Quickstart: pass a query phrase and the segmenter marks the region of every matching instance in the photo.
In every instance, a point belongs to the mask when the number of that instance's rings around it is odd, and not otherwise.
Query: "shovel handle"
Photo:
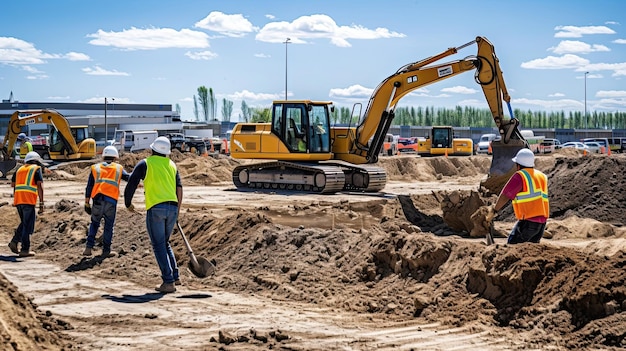
[[[177,220],[176,222],[177,226],[180,232],[186,247],[188,252],[190,256],[193,256],[193,251],[188,241],[180,224]]]

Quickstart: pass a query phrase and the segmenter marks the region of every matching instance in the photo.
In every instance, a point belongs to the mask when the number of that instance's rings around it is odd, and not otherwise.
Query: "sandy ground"
[[[62,166],[45,178],[46,212],[38,218],[32,245],[38,256],[25,259],[13,255],[6,246],[19,220],[12,203],[9,182],[0,182],[0,286],[0,350],[307,350],[616,350],[626,348],[626,229],[625,156],[581,155],[566,152],[538,157],[537,167],[550,176],[551,216],[542,244],[505,245],[507,234],[514,222],[510,205],[496,220],[496,245],[486,246],[483,234],[473,229],[458,208],[466,201],[491,204],[496,198],[478,187],[491,162],[488,156],[450,158],[386,157],[379,162],[388,172],[389,182],[383,193],[319,195],[238,192],[230,182],[230,172],[240,162],[226,157],[210,158],[173,153],[183,179],[185,199],[180,222],[197,255],[217,262],[217,274],[200,280],[187,270],[188,258],[179,231],[174,232],[172,243],[181,267],[183,285],[174,294],[162,295],[153,291],[161,281],[145,229],[144,215],[119,208],[113,247],[119,254],[118,258],[82,257],[89,220],[82,208],[88,163]],[[129,172],[143,155],[124,155],[121,161]],[[138,191],[134,202],[141,210],[142,196]]]

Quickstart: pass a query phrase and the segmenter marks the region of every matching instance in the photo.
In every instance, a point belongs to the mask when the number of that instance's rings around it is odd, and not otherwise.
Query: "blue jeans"
[[[103,241],[103,251],[110,252],[116,215],[117,202],[116,204],[111,201],[105,201],[102,197],[98,198],[96,196],[93,200],[91,219],[89,230],[86,243],[86,247],[91,248],[95,247],[95,239],[102,219],[104,218]]]
[[[164,283],[172,283],[180,278],[178,268],[174,254],[169,242],[170,237],[177,220],[178,211],[178,207],[172,204],[166,203],[161,203],[154,206],[147,211],[146,218],[147,231],[149,235],[153,249],[155,257],[161,272],[161,276]]]
[[[36,216],[35,205],[22,204],[20,205],[16,205],[17,210],[21,221],[16,230],[12,240],[10,241],[17,243],[21,242],[22,246],[21,247],[22,252],[30,252],[30,235],[34,232]]]
[[[519,220],[514,226],[508,238],[507,244],[514,244],[526,242],[538,243],[542,237],[547,223],[542,223],[534,222],[526,220]]]

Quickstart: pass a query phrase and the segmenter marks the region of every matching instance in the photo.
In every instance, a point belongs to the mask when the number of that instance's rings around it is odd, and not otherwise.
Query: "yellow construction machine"
[[[526,143],[518,128],[519,121],[513,117],[510,100],[493,46],[486,38],[478,37],[472,41],[459,47],[451,48],[439,54],[404,66],[380,83],[371,96],[367,108],[356,126],[331,126],[330,115],[334,107],[331,101],[292,100],[274,101],[272,108],[272,123],[238,123],[232,131],[230,147],[232,158],[262,160],[268,161],[240,165],[233,170],[233,181],[238,189],[294,190],[316,193],[333,193],[339,191],[355,191],[374,192],[382,190],[386,183],[386,171],[375,165],[394,117],[394,110],[399,100],[415,89],[470,71],[475,71],[475,81],[481,86],[501,136],[501,141],[493,145],[494,153],[489,177],[504,177],[515,167],[511,159]],[[472,44],[478,44],[478,55],[443,63],[436,62]],[[511,118],[504,117],[503,101],[507,103]],[[353,110],[353,115],[361,104],[356,104]]]
[[[14,168],[17,163],[13,156],[16,141],[19,134],[24,126],[36,124],[46,124],[52,126],[47,151],[50,159],[54,161],[86,160],[94,158],[96,153],[96,143],[94,139],[88,137],[87,126],[71,126],[66,118],[60,113],[51,109],[43,109],[41,110],[17,110],[11,116],[3,143],[0,149],[0,172],[5,176],[7,172]]]

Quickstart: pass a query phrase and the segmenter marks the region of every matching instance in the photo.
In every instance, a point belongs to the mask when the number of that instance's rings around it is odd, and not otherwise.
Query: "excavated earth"
[[[6,246],[19,220],[12,203],[10,185],[5,179],[0,186],[2,211],[0,215],[0,350],[11,350],[315,350],[623,350],[626,346],[626,186],[626,155],[581,155],[571,150],[537,156],[537,168],[548,174],[551,212],[545,236],[540,244],[506,245],[506,236],[515,222],[510,205],[495,219],[496,245],[486,246],[484,223],[472,216],[477,208],[493,203],[497,197],[479,186],[492,161],[486,156],[421,158],[413,156],[383,157],[378,164],[388,172],[388,185],[381,194],[342,193],[334,195],[240,192],[230,182],[232,169],[243,162],[223,156],[203,157],[175,152],[171,154],[183,178],[185,200],[179,221],[196,255],[215,261],[218,272],[207,278],[196,278],[186,267],[189,260],[180,232],[175,231],[171,241],[180,266],[183,284],[176,293],[163,296],[152,290],[161,280],[146,231],[144,213],[130,213],[119,204],[113,247],[120,255],[108,259],[81,256],[90,219],[83,211],[84,189],[89,172],[89,162],[62,165],[44,177],[46,212],[38,217],[32,245],[38,256],[26,259],[16,257]],[[144,155],[123,155],[120,161],[129,172]],[[142,196],[138,190],[134,203],[140,209]]]

